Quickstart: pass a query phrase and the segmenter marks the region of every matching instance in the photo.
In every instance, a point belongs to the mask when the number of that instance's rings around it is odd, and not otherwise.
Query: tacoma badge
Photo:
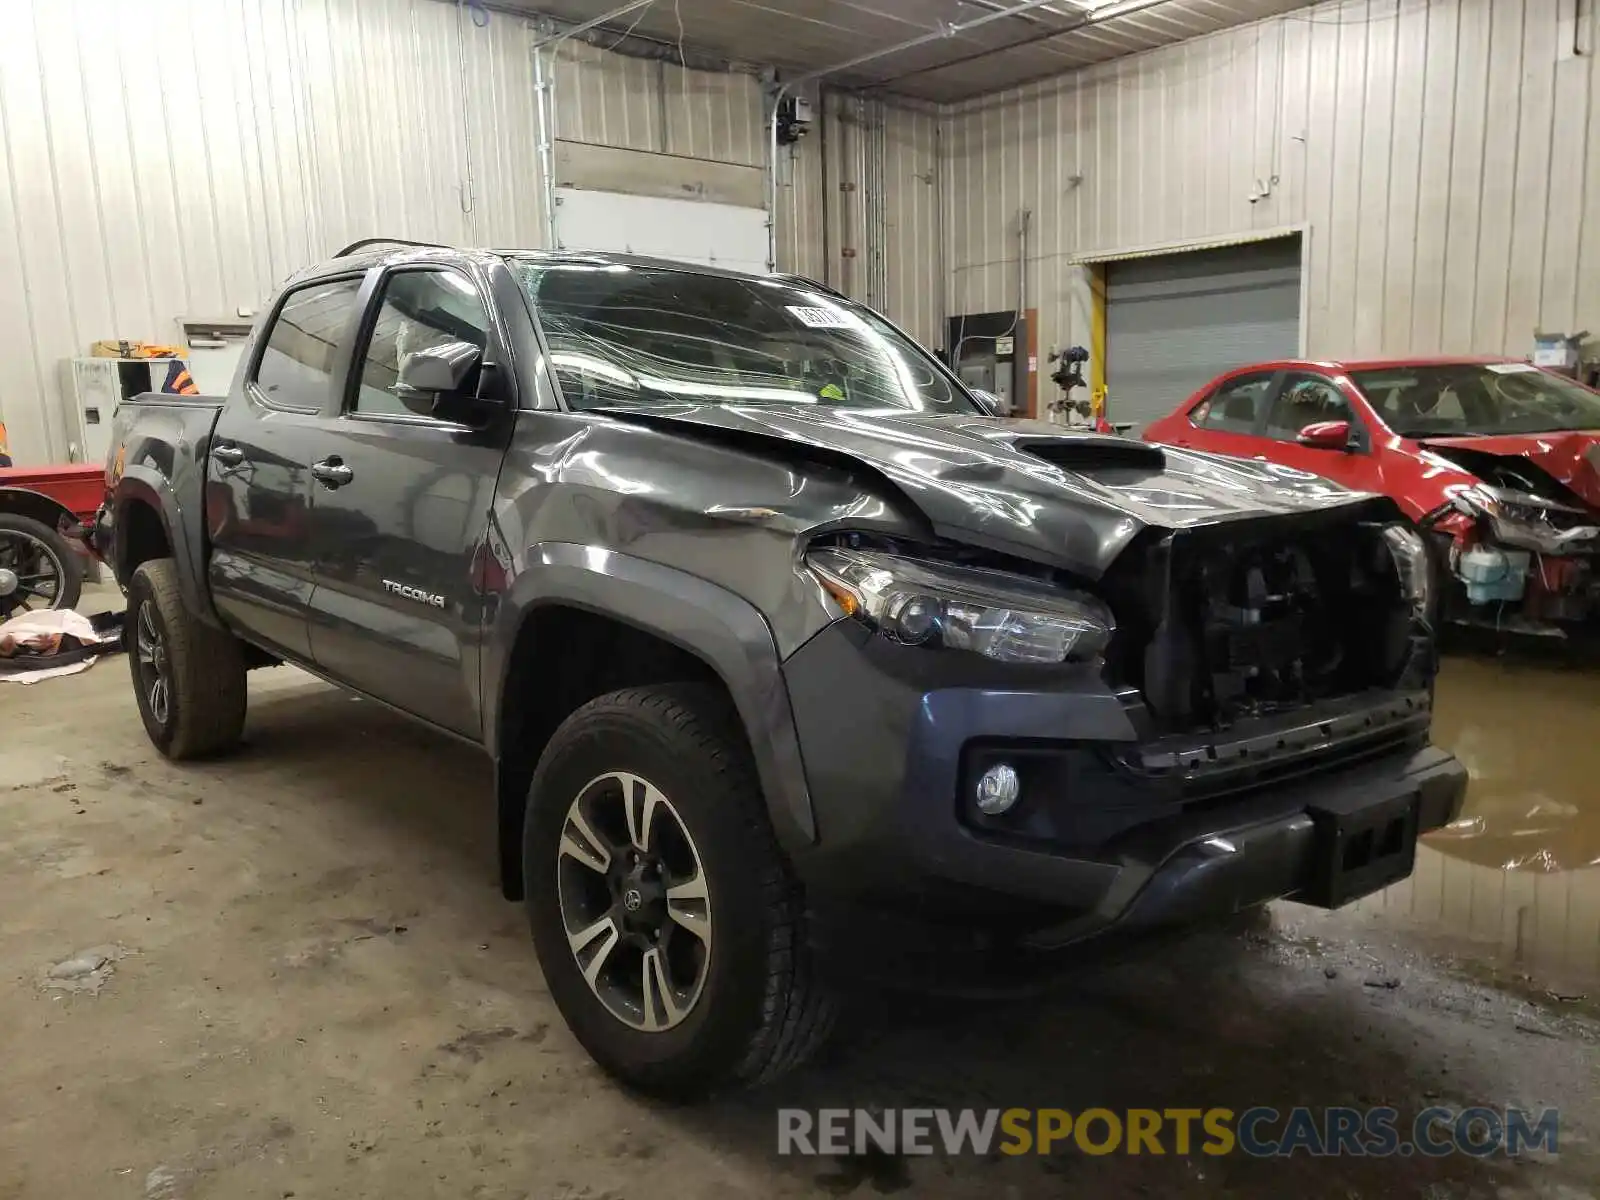
[[[437,608],[444,608],[446,604],[445,597],[440,594],[431,593],[423,589],[402,584],[385,578],[382,582],[386,591],[417,602]]]

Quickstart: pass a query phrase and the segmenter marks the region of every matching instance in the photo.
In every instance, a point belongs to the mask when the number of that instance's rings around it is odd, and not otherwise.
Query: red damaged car
[[[1432,537],[1443,620],[1516,632],[1564,635],[1589,622],[1600,602],[1600,393],[1524,362],[1488,359],[1415,359],[1359,362],[1286,361],[1254,365],[1223,375],[1143,432],[1145,440],[1265,461],[1271,470],[1314,474],[1355,489],[1388,494]]]

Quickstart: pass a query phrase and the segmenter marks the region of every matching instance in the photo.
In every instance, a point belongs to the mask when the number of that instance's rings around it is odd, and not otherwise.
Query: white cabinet
[[[69,440],[69,457],[73,461],[103,463],[109,454],[112,422],[118,407],[123,400],[147,391],[160,391],[168,375],[173,359],[126,359],[99,357],[84,357],[71,360],[71,387],[68,391],[66,420]]]

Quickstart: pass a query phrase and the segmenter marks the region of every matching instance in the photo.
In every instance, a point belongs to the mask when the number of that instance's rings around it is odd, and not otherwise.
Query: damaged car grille
[[[1379,502],[1315,516],[1275,517],[1171,534],[1135,549],[1116,582],[1125,590],[1119,614],[1137,603],[1140,619],[1125,621],[1113,668],[1141,690],[1157,735],[1226,730],[1239,724],[1298,712],[1324,701],[1412,683],[1425,688],[1432,675],[1432,648],[1383,536],[1386,512]]]

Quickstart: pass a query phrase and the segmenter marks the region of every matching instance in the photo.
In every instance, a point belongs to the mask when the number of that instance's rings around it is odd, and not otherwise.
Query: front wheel
[[[822,1042],[831,1024],[834,1004],[812,972],[800,893],[774,840],[743,733],[725,697],[705,686],[677,685],[615,692],[583,706],[558,729],[542,757],[530,790],[524,840],[525,891],[534,940],[553,997],[577,1039],[602,1067],[627,1085],[670,1099],[691,1100],[726,1086],[771,1078],[797,1065]]]
[[[242,734],[247,700],[246,669],[239,642],[231,634],[203,622],[184,606],[173,559],[165,558],[143,562],[130,580],[124,635],[140,715],[152,743],[169,759],[182,760],[231,750]]]
[[[83,563],[63,536],[39,521],[12,513],[0,513],[0,622],[25,612],[73,608],[79,600],[83,581]]]

